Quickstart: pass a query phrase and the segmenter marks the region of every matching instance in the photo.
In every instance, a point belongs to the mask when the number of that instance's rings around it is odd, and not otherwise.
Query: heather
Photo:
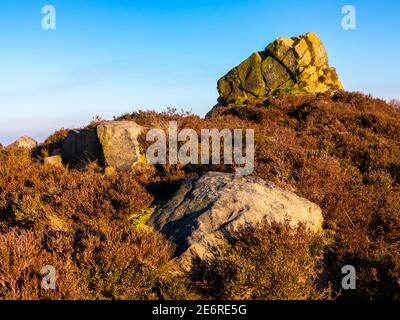
[[[300,96],[283,93],[263,99],[250,99],[239,105],[217,109],[211,117],[204,119],[190,113],[142,111],[124,115],[116,119],[132,120],[143,126],[167,128],[169,121],[177,121],[179,128],[192,128],[198,132],[204,128],[253,128],[255,132],[255,169],[253,174],[314,202],[322,208],[325,221],[323,236],[315,237],[300,228],[295,234],[283,226],[260,225],[254,230],[239,230],[221,254],[206,264],[200,263],[189,272],[181,270],[174,259],[174,245],[157,232],[143,227],[152,209],[171,195],[184,178],[206,171],[234,172],[233,166],[215,165],[171,165],[145,166],[134,172],[114,172],[110,174],[95,163],[90,163],[86,171],[43,165],[41,160],[61,144],[67,133],[65,128],[49,138],[33,152],[15,148],[0,148],[0,299],[186,299],[196,297],[209,299],[400,299],[400,110],[396,102],[391,103],[358,93],[343,93]],[[47,264],[54,265],[58,271],[60,280],[56,292],[40,289],[40,269]],[[340,290],[342,265],[355,265],[357,272],[357,291]],[[141,140],[143,150],[147,146],[144,133]]]

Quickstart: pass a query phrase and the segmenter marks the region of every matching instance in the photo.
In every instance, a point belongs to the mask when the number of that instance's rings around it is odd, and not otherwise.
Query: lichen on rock
[[[291,38],[280,38],[274,41],[267,46],[264,51],[254,53],[239,65],[231,70],[223,77],[218,82],[219,102],[224,105],[245,101],[250,98],[263,98],[277,91],[288,91],[295,94],[314,94],[329,91],[338,91],[344,89],[336,73],[336,69],[329,66],[326,50],[320,38],[315,34],[310,32],[304,35]]]

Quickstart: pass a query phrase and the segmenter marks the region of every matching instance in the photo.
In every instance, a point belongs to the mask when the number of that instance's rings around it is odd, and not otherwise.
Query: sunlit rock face
[[[329,91],[333,91],[344,90],[336,72],[336,69],[329,66],[327,54],[324,45],[318,36],[312,32],[307,34],[291,38],[280,38],[268,45],[264,51],[254,53],[239,65],[231,70],[223,77],[218,82],[219,102],[225,105],[233,103],[242,102],[252,98],[263,98],[270,94],[280,90],[297,94],[314,94]]]

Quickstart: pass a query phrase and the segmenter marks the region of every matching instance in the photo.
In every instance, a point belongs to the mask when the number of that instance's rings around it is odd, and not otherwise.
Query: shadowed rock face
[[[281,223],[287,221],[293,226],[303,223],[312,231],[317,232],[322,230],[323,218],[319,206],[290,192],[282,190],[271,183],[256,177],[244,177],[225,173],[209,172],[198,178],[191,178],[186,180],[174,196],[163,206],[157,209],[150,219],[149,224],[162,232],[167,238],[171,238],[177,245],[177,254],[182,263],[182,267],[188,267],[194,258],[207,259],[212,253],[215,248],[219,248],[225,243],[226,235],[244,226],[252,226],[264,220]]]
[[[71,130],[69,133],[62,146],[61,154],[63,162],[77,168],[84,168],[90,161],[98,161],[99,165],[106,167],[111,167],[121,171],[129,171],[134,165],[140,161],[140,155],[139,144],[137,139],[141,132],[142,127],[137,124],[133,121],[108,121],[100,124],[94,129]]]
[[[64,141],[62,145],[61,154],[63,162],[73,167],[84,168],[89,162],[97,160],[101,158],[101,148],[97,136],[95,129],[82,129],[80,130],[70,130],[67,137]]]
[[[343,90],[343,87],[337,76],[336,69],[329,67],[327,54],[324,46],[319,37],[313,33],[308,33],[301,36],[290,38],[280,38],[268,45],[264,51],[253,53],[248,59],[244,61],[238,66],[234,68],[218,81],[219,102],[225,105],[232,103],[242,102],[250,98],[264,98],[269,94],[278,90],[282,90],[298,94],[312,94],[330,91]]]

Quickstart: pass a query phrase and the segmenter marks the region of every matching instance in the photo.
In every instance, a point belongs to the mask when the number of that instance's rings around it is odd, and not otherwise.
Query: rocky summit
[[[223,77],[218,82],[219,102],[224,105],[243,102],[250,98],[263,98],[272,93],[279,91],[284,91],[296,94],[314,94],[329,91],[334,91],[343,90],[343,87],[339,79],[335,68],[330,67],[328,63],[328,58],[325,47],[319,37],[315,34],[310,32],[304,35],[298,36],[291,38],[279,38],[268,45],[264,51],[254,53],[239,65],[231,70]]]

